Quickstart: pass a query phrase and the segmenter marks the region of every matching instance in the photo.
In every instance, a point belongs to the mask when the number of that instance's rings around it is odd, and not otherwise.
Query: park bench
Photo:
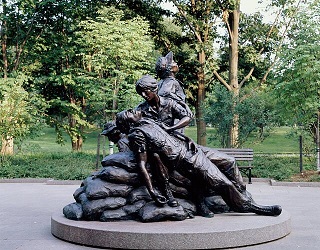
[[[252,182],[252,172],[253,164],[252,166],[253,158],[253,149],[247,148],[219,148],[218,151],[222,152],[234,157],[236,159],[237,165],[240,171],[245,174],[248,178],[248,183],[251,184]]]

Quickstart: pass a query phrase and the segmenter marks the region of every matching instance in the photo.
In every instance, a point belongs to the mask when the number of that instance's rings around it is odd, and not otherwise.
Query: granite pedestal
[[[291,222],[289,213],[283,211],[281,215],[277,217],[267,216],[261,216],[249,213],[245,214],[233,213],[218,214],[211,218],[198,217],[181,221],[170,221],[150,223],[143,223],[135,221],[106,222],[90,221],[74,221],[65,218],[63,214],[57,213],[53,214],[51,220],[51,231],[53,235],[60,239],[78,244],[96,247],[101,247],[115,249],[211,249],[237,247],[259,244],[279,239],[288,235],[291,231]]]

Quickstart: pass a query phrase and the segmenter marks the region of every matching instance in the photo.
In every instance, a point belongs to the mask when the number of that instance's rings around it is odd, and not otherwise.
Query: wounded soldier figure
[[[146,165],[150,155],[157,155],[165,167],[170,171],[177,170],[193,179],[192,183],[194,190],[201,190],[201,192],[212,190],[220,196],[232,210],[236,212],[247,213],[251,212],[261,215],[277,216],[281,214],[282,208],[278,205],[266,206],[257,204],[251,199],[237,190],[235,186],[218,168],[215,164],[210,161],[196,143],[191,143],[187,140],[181,140],[169,134],[161,127],[152,120],[147,118],[143,118],[141,112],[137,110],[126,110],[117,114],[116,120],[116,124],[122,133],[128,134],[130,148],[134,153],[137,162],[148,190],[152,198],[159,204],[166,203],[166,197],[155,193],[152,184],[151,179],[146,170]]]

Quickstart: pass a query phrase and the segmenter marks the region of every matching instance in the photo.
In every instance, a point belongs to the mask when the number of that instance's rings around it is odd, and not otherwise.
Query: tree
[[[239,147],[243,144],[253,132],[257,132],[256,141],[263,141],[268,134],[268,128],[275,124],[276,120],[276,116],[274,111],[275,105],[274,98],[269,93],[263,92],[256,92],[252,94],[247,98],[240,102],[236,102],[237,106],[234,107],[234,98],[231,92],[229,91],[221,85],[214,85],[214,90],[210,91],[214,93],[206,99],[206,113],[205,120],[208,124],[212,124],[216,129],[214,133],[214,137],[219,140],[222,147],[228,147],[230,139],[229,138],[229,132],[233,124],[234,112],[239,115]]]
[[[38,94],[44,97],[49,105],[46,116],[48,123],[56,128],[58,141],[62,142],[61,132],[66,131],[70,138],[73,150],[81,150],[84,134],[84,128],[98,121],[94,120],[101,109],[101,102],[114,102],[114,96],[108,93],[111,82],[123,85],[118,95],[124,101],[117,104],[122,105],[126,101],[129,106],[129,100],[136,104],[139,96],[131,94],[135,91],[130,84],[148,68],[144,52],[153,48],[151,43],[142,44],[147,47],[143,51],[140,46],[141,57],[136,56],[139,51],[128,45],[131,41],[138,48],[145,40],[145,36],[129,39],[126,44],[122,43],[114,53],[112,60],[106,60],[102,63],[107,63],[108,69],[104,71],[99,68],[106,66],[96,61],[102,59],[95,55],[95,62],[88,69],[88,58],[82,56],[93,51],[84,51],[85,46],[79,46],[79,41],[75,34],[80,28],[79,23],[89,18],[96,21],[98,11],[107,1],[75,0],[50,1],[26,0],[7,1],[2,0],[1,17],[1,30],[2,58],[0,66],[1,70],[1,76],[5,78],[13,76],[16,71],[28,75],[29,79],[23,88],[31,92],[34,85]],[[134,33],[138,32],[138,28],[145,28],[144,35],[148,30],[146,23],[136,21],[135,30],[131,24],[132,31],[119,26],[124,30],[122,36],[118,34],[118,38],[127,38]],[[130,24],[129,16],[122,15],[122,20],[118,24],[125,25]],[[114,49],[121,43],[108,42]],[[115,112],[116,108],[109,105],[106,109]],[[122,62],[122,67],[118,69],[116,64]],[[115,53],[120,53],[121,57],[116,58]],[[125,51],[126,46],[130,51]]]
[[[182,24],[186,33],[193,34],[196,51],[198,52],[197,69],[197,91],[196,110],[198,143],[205,144],[205,123],[203,119],[203,103],[205,95],[205,90],[210,80],[207,75],[206,69],[210,68],[217,80],[233,94],[235,101],[239,99],[241,89],[252,75],[256,68],[255,64],[246,72],[242,72],[243,78],[239,82],[239,53],[240,49],[239,44],[241,33],[239,34],[241,13],[240,12],[240,0],[214,1],[188,1],[172,0],[171,2],[177,7],[179,15],[179,20],[183,20]],[[217,36],[212,33],[218,27],[218,20],[222,20],[225,25],[227,37],[225,44],[227,44],[227,69],[219,66],[216,62],[213,67],[208,65],[211,55],[213,41],[216,41]],[[273,58],[277,57],[277,51],[281,48],[281,43],[288,26],[290,26],[294,16],[294,12],[298,7],[291,9],[294,1],[272,1],[272,4],[277,6],[279,11],[277,16],[281,16],[287,15],[286,22],[282,22],[282,34],[278,36],[278,41],[273,48]],[[275,22],[269,26],[269,30],[259,37],[256,44],[255,51],[250,51],[250,59],[259,60],[267,54],[271,55],[270,51],[266,51],[269,40],[275,34],[279,33],[280,28],[279,24],[280,18],[276,18]],[[230,112],[234,113],[233,124],[230,130],[230,140],[228,145],[234,147],[238,147],[239,127],[239,115],[231,109]],[[272,59],[261,79],[261,83],[265,82],[268,75],[273,66],[273,61]],[[253,43],[242,44],[246,47],[253,46]],[[236,103],[231,108],[235,109]],[[257,23],[251,23],[252,27]],[[297,6],[302,2],[298,1]],[[226,61],[220,60],[224,63]]]
[[[275,76],[275,89],[279,97],[279,102],[282,108],[282,112],[291,123],[297,125],[307,131],[313,138],[315,142],[319,141],[317,133],[319,124],[320,108],[320,46],[319,44],[320,36],[318,24],[320,19],[319,18],[320,4],[319,0],[309,1],[309,5],[301,10],[297,16],[297,20],[289,32],[290,39],[284,48],[277,66],[277,73]]]
[[[101,9],[95,14],[78,23],[73,23],[74,27],[69,32],[66,37],[67,26],[55,34],[50,34],[53,40],[62,41],[61,46],[47,44],[53,49],[45,60],[41,69],[43,77],[37,78],[37,85],[42,88],[42,93],[46,98],[51,106],[48,112],[51,124],[55,127],[58,133],[58,139],[61,143],[61,132],[66,131],[71,140],[73,150],[81,150],[84,134],[84,128],[98,121],[93,119],[99,114],[104,114],[104,119],[113,119],[112,115],[120,108],[126,108],[138,103],[138,97],[135,93],[133,83],[144,73],[149,71],[151,56],[153,49],[152,39],[148,36],[148,24],[140,18],[130,19],[125,18],[123,12],[112,7]],[[52,57],[53,65],[49,63]],[[45,72],[49,67],[49,73]]]
[[[20,99],[24,101],[26,93],[24,94],[26,81],[21,79],[21,74],[17,73],[22,64],[24,53],[28,45],[32,46],[36,45],[35,40],[41,33],[42,28],[35,24],[39,21],[37,13],[37,1],[10,1],[2,0],[0,24],[1,50],[2,59],[0,64],[1,74],[1,85],[9,84],[6,88],[2,87],[3,100],[2,101],[3,111],[12,112],[2,116],[2,123],[4,126],[2,133],[2,152],[11,154],[13,151],[13,139],[20,137],[19,133],[28,134],[27,132],[21,132],[23,129],[13,125],[16,120],[23,121],[23,125],[27,131],[32,125],[25,122],[30,118],[26,118],[24,114],[19,113],[18,117],[16,112],[30,112],[30,114],[37,112],[30,109],[33,108],[37,108],[32,105],[28,108],[23,106],[22,104],[30,104],[29,102],[23,101],[19,105],[17,101]],[[17,82],[17,89],[13,89],[12,82]],[[10,130],[17,128],[17,132],[13,132]],[[18,111],[14,110],[17,105]],[[18,118],[19,114],[23,117]],[[12,125],[11,129],[9,128],[10,124]],[[9,119],[6,121],[3,119]]]
[[[197,93],[195,102],[196,108],[197,137],[197,142],[202,145],[206,145],[206,139],[205,135],[206,131],[206,125],[204,119],[204,112],[203,107],[205,96],[206,79],[205,68],[207,57],[209,57],[208,52],[212,50],[212,43],[215,29],[213,27],[216,18],[217,8],[215,1],[188,1],[172,0],[171,2],[177,7],[178,11],[177,17],[183,27],[183,32],[192,33],[194,38],[194,48],[197,54],[197,62],[196,64],[197,68],[196,72],[197,78]]]
[[[27,137],[38,132],[40,127],[44,122],[44,110],[46,106],[43,101],[43,100],[33,93],[29,93],[22,87],[23,83],[27,80],[26,76],[20,74],[14,78],[0,79],[0,124],[1,146],[1,155],[8,155],[13,154],[13,140],[22,140]]]
[[[133,83],[143,75],[150,70],[150,66],[155,60],[152,54],[154,50],[154,46],[152,38],[148,35],[149,27],[148,22],[144,21],[141,17],[136,17],[132,19],[125,19],[124,12],[113,7],[105,8],[98,11],[99,15],[96,19],[89,19],[80,23],[80,31],[77,32],[78,38],[76,43],[80,45],[82,49],[80,55],[86,71],[96,73],[100,79],[103,79],[104,83],[102,87],[105,98],[107,111],[112,114],[110,118],[115,120],[115,112],[117,112],[119,103],[125,103],[126,107],[133,103],[137,104],[137,97]]]
[[[93,4],[91,0],[79,2],[75,0],[51,1],[16,1],[14,5],[18,6],[19,25],[14,26],[10,29],[12,34],[16,33],[16,44],[21,41],[21,37],[26,37],[23,51],[23,56],[20,61],[20,67],[15,69],[30,75],[30,86],[33,85],[37,88],[37,93],[45,98],[47,102],[50,106],[47,110],[47,122],[56,127],[58,139],[61,143],[61,133],[64,129],[70,136],[73,150],[77,150],[81,149],[83,132],[84,126],[88,125],[85,119],[86,97],[91,94],[90,90],[90,86],[94,86],[91,78],[85,77],[79,72],[75,72],[71,65],[76,64],[75,57],[74,31],[77,23],[88,15],[94,15],[102,1],[97,1]],[[12,40],[12,48],[14,48],[15,40]],[[17,8],[13,8],[13,13]],[[16,26],[20,29],[14,29]]]

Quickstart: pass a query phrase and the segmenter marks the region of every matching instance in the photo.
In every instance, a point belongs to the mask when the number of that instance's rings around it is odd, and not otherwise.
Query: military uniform
[[[225,201],[234,211],[243,212],[247,212],[250,206],[250,200],[239,192],[228,178],[207,158],[202,150],[196,145],[195,150],[189,149],[187,142],[170,135],[152,121],[147,119],[142,119],[136,123],[134,128],[131,129],[128,136],[131,149],[136,153],[147,151],[149,153],[157,153],[160,157],[163,163],[169,168],[175,168],[180,171],[185,173],[189,172],[197,182],[192,184],[207,190],[213,190],[222,197]]]

